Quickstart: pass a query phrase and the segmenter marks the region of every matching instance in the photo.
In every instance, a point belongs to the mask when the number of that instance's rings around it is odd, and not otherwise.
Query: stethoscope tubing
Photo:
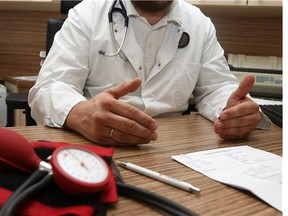
[[[115,0],[114,0],[108,12],[108,18],[110,31],[114,46],[115,46],[116,51],[113,53],[107,53],[107,52],[103,50],[98,50],[99,54],[104,55],[111,57],[118,55],[121,51],[125,42],[128,29],[129,21],[129,17],[127,16],[127,12],[123,3],[122,0]],[[115,38],[114,29],[113,13],[115,12],[121,13],[124,18],[124,27],[125,29],[123,38],[121,43],[119,46]],[[117,1],[119,2],[121,8],[116,7],[116,5]]]
[[[109,10],[108,15],[108,17],[109,23],[113,23],[113,14],[114,12],[118,12],[121,13],[124,18],[125,21],[124,24],[125,27],[128,27],[129,23],[129,19],[127,15],[127,12],[123,3],[122,0],[115,0],[114,1],[112,5]],[[115,7],[117,2],[118,1],[119,1],[120,5],[121,8],[119,8]]]
[[[52,176],[49,172],[41,170],[36,170],[38,171],[33,172],[25,182],[19,187],[17,189],[9,198],[5,205],[1,208],[0,215],[7,216],[11,216],[15,215],[16,210],[19,205],[25,199],[27,199],[47,185],[52,180]]]

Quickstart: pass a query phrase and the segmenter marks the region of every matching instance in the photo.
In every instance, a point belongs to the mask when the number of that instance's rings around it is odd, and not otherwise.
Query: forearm
[[[37,85],[32,88],[29,93],[29,98],[28,98],[32,116],[38,124],[41,124],[53,127],[62,127],[70,110],[78,103],[87,99],[78,92],[71,88],[67,85],[61,82],[57,82],[45,87],[38,87]]]

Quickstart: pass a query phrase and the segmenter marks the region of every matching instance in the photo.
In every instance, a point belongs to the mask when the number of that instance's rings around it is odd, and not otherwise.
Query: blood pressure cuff
[[[118,201],[116,186],[114,178],[111,177],[107,187],[102,191],[87,195],[73,195],[63,192],[56,184],[53,179],[46,188],[41,190],[28,201],[22,204],[17,212],[17,215],[42,216],[79,215],[87,216],[92,215],[106,215],[106,203],[114,203]],[[30,174],[15,170],[0,170],[0,206],[2,207],[15,190],[29,177]],[[31,143],[35,151],[40,158],[44,160],[58,147],[71,144],[60,142],[35,142]],[[114,152],[114,148],[104,148],[96,146],[80,146],[83,147],[102,157],[111,168],[112,157]]]

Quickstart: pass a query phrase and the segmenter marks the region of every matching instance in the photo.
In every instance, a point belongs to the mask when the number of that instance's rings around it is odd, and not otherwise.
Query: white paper
[[[278,100],[271,100],[265,99],[255,98],[251,98],[259,105],[282,105],[283,103],[282,101]]]
[[[173,159],[192,169],[193,169],[217,181],[239,188],[247,190],[251,192],[270,205],[280,211],[282,211],[282,157],[265,151],[246,146],[239,146],[237,147],[222,148],[198,152],[172,156]]]
[[[36,81],[38,76],[16,76],[18,77],[14,77],[14,79],[22,80],[29,81]]]

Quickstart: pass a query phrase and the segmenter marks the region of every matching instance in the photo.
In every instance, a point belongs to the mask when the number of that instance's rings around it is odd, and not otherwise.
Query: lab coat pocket
[[[182,63],[184,64],[179,64],[175,65],[175,76],[176,80],[175,93],[175,98],[177,106],[182,109],[186,109],[187,107],[188,101],[191,96],[192,98],[192,93],[195,87],[198,78],[201,65],[196,63]]]

